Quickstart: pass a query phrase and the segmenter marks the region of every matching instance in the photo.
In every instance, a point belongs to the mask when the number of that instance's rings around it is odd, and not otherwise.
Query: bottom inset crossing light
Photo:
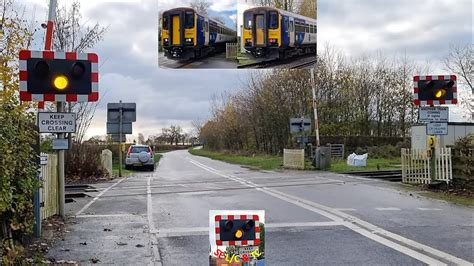
[[[243,230],[239,229],[235,232],[235,238],[240,239],[242,238],[244,234]]]

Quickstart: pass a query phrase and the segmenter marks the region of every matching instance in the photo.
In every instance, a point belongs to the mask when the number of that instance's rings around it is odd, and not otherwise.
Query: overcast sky
[[[158,26],[158,10],[180,6],[187,6],[187,0],[81,0],[84,21],[90,24],[97,22],[109,27],[103,41],[91,50],[99,54],[101,67],[100,89],[102,98],[95,118],[90,128],[89,136],[105,134],[106,103],[120,100],[137,103],[138,111],[137,121],[134,125],[135,135],[139,132],[149,135],[161,132],[161,128],[175,123],[191,130],[191,121],[198,118],[204,119],[209,116],[210,99],[216,94],[235,91],[239,89],[248,72],[241,70],[174,70],[160,69],[157,64]],[[459,43],[472,43],[472,0],[318,0],[318,48],[328,41],[351,56],[382,51],[389,55],[406,53],[412,58],[421,62],[436,62],[447,53],[450,42]],[[214,0],[211,9],[211,14],[222,14],[228,23],[235,20],[237,0]],[[37,21],[46,20],[47,6],[50,0],[15,0],[26,6],[27,16],[35,12]],[[35,48],[42,49],[41,39]],[[441,66],[432,69],[442,72]],[[64,4],[71,1],[63,0],[59,3]]]
[[[450,44],[467,45],[474,43],[472,34],[473,24],[472,16],[473,12],[472,0],[318,0],[318,51],[322,50],[327,43],[344,52],[347,56],[358,57],[364,55],[372,55],[381,52],[389,56],[401,56],[405,54],[415,62],[425,65],[429,64],[429,68],[433,73],[418,73],[422,74],[441,74],[448,73],[441,63],[443,58],[448,54]],[[449,118],[454,121],[462,120],[458,110],[454,107],[449,109],[455,111]],[[470,93],[466,89],[463,93]]]

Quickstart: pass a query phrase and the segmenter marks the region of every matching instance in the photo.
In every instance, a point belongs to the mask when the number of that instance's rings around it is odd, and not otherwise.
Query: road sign
[[[38,101],[75,102],[95,102],[99,100],[98,81],[99,77],[98,68],[98,54],[90,53],[62,52],[21,50],[19,54],[19,63],[20,71],[19,75],[20,85],[20,99],[23,101]]]
[[[293,134],[300,133],[304,132],[311,131],[311,119],[307,118],[291,118],[290,121],[290,133]]]
[[[108,103],[107,107],[108,109],[107,118],[107,122],[112,122],[119,123],[120,121],[120,108],[122,108],[122,123],[127,123],[136,122],[136,103]]]
[[[118,134],[112,134],[111,137],[113,142],[120,142],[120,135]],[[126,142],[126,136],[127,135],[123,134],[121,139],[123,144],[124,143]]]
[[[413,96],[414,104],[418,106],[423,105],[434,105],[453,104],[457,104],[457,83],[455,75],[431,75],[427,76],[414,76],[413,80],[414,84],[414,92]]]
[[[427,135],[448,135],[448,123],[428,123],[426,126]]]
[[[241,255],[248,254],[246,255],[250,256],[250,254],[256,250],[258,250],[259,247],[257,246],[240,246],[239,248],[238,246],[237,253],[239,255]]]
[[[38,123],[39,133],[76,133],[76,117],[74,113],[55,113],[40,112],[38,115]]]
[[[449,120],[449,108],[447,107],[442,107],[438,106],[436,107],[420,107],[419,112],[419,120],[421,123],[438,122],[448,122]]]
[[[48,156],[46,153],[45,155],[41,155],[40,158],[40,165],[47,165],[48,163]]]
[[[107,125],[107,134],[120,134],[120,124],[118,123],[114,123],[108,122]],[[132,134],[132,124],[131,122],[129,123],[122,123],[122,134]]]
[[[69,148],[69,140],[67,139],[53,139],[52,144],[53,151],[54,150],[68,150]]]

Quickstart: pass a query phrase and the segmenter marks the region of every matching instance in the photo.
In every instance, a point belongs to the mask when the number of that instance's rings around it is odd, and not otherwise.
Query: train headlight
[[[193,43],[193,38],[187,38],[185,39],[186,43]]]
[[[247,46],[253,45],[252,44],[252,39],[245,39],[245,42]]]

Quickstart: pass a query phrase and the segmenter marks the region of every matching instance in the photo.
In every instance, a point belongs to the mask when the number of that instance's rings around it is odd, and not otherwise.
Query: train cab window
[[[169,21],[169,17],[168,16],[164,16],[163,19],[163,23],[162,27],[164,30],[168,30]]]
[[[278,13],[276,12],[270,12],[269,14],[270,18],[269,23],[269,28],[272,29],[277,29],[278,27]]]
[[[288,19],[285,19],[284,22],[286,31],[289,31],[289,24]]]
[[[194,13],[190,11],[186,11],[188,12],[185,12],[185,28],[188,29],[192,29],[194,26]]]
[[[248,13],[247,12],[244,16],[245,23],[244,24],[245,29],[251,29],[252,27],[252,14]]]

